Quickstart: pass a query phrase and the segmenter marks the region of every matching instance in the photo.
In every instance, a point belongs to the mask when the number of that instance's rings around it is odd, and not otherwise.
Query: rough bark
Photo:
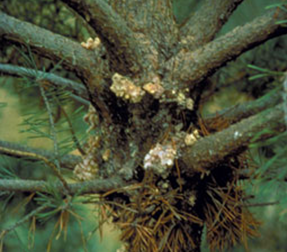
[[[63,64],[67,69],[72,70],[81,75],[89,74],[99,68],[102,62],[97,56],[98,55],[94,52],[83,48],[80,43],[64,37],[24,21],[21,21],[2,12],[0,12],[0,37],[17,44],[21,44],[30,46],[34,52],[41,56],[46,57],[56,62],[63,60]]]
[[[274,90],[270,93],[268,93],[262,97],[258,99],[240,104],[235,105],[229,108],[224,109],[215,113],[211,115],[206,116],[204,119],[205,124],[207,125],[211,124],[214,120],[220,120],[228,122],[228,124],[233,124],[258,113],[261,112],[266,109],[276,105],[282,102],[283,98],[281,89],[276,89],[278,90]]]
[[[226,34],[193,51],[187,51],[184,49],[166,63],[166,71],[172,74],[173,83],[169,83],[169,88],[183,88],[187,87],[192,88],[214,72],[217,69],[229,61],[234,59],[246,51],[265,41],[281,34],[286,34],[287,28],[275,22],[287,18],[287,13],[279,9],[274,10],[272,10],[262,16],[257,18],[251,22],[244,25],[245,26],[238,27]]]
[[[225,0],[213,1],[213,5],[208,5],[209,1],[204,1],[203,6],[182,28],[180,38],[178,29],[173,18],[169,0],[134,0],[118,1],[62,0],[80,15],[95,30],[102,41],[109,56],[107,60],[102,59],[104,48],[94,52],[84,49],[77,43],[25,22],[20,21],[3,13],[0,17],[0,36],[16,44],[28,44],[38,54],[58,62],[62,57],[65,68],[76,71],[88,88],[88,95],[99,116],[97,123],[93,125],[99,133],[91,152],[93,160],[100,168],[97,175],[106,179],[64,185],[60,184],[48,185],[45,181],[0,180],[0,190],[9,191],[35,191],[48,192],[49,185],[62,193],[80,194],[101,193],[114,189],[124,189],[124,195],[109,194],[110,199],[124,205],[129,204],[139,208],[137,218],[144,217],[142,221],[148,230],[153,220],[158,226],[163,219],[174,218],[163,226],[163,231],[168,227],[170,231],[179,232],[184,228],[186,237],[193,237],[194,243],[187,238],[187,246],[178,243],[179,251],[200,251],[201,225],[208,218],[203,213],[205,201],[210,199],[206,192],[212,183],[219,190],[225,190],[229,183],[236,181],[233,168],[222,162],[221,166],[229,173],[223,179],[218,168],[213,176],[201,179],[202,171],[213,172],[212,168],[226,158],[240,154],[253,140],[255,135],[265,130],[256,140],[262,140],[273,136],[285,129],[283,104],[264,110],[269,106],[274,106],[280,102],[277,98],[272,96],[272,100],[260,100],[241,105],[222,112],[216,116],[235,124],[219,132],[200,138],[190,147],[179,147],[190,130],[200,130],[197,113],[200,96],[196,94],[200,88],[204,88],[203,80],[224,64],[257,45],[271,38],[287,32],[287,27],[275,22],[287,18],[287,14],[279,9],[269,12],[265,15],[214,40],[215,35],[242,0],[225,1]],[[163,85],[165,89],[161,98],[147,93],[134,103],[129,100],[129,94],[116,96],[110,88],[115,79],[110,77],[117,71],[126,82],[139,88],[148,81]],[[145,167],[147,156],[154,150],[157,145],[164,152],[167,148],[180,150],[177,161],[173,155],[172,162],[179,161],[167,171],[167,175]],[[52,80],[75,89],[75,84],[51,75],[46,75]],[[196,42],[183,46],[179,52],[177,43],[182,43],[189,36],[195,36]],[[195,106],[186,106],[186,100],[196,96]],[[149,204],[153,208],[159,206],[159,210],[141,209]],[[115,221],[119,220],[123,209],[115,208],[118,212]],[[26,74],[23,68],[13,68],[21,74]],[[150,222],[145,222],[146,212],[151,215]],[[123,213],[122,220],[132,226],[134,222],[129,223]],[[8,74],[17,74],[13,70],[5,68]],[[132,237],[125,240],[132,245]],[[0,142],[4,153],[5,142]],[[18,146],[10,146],[14,149],[22,149]],[[42,153],[44,157],[50,157],[48,153]],[[219,174],[220,180],[213,182]],[[192,202],[192,196],[196,197],[196,202]],[[164,246],[161,240],[157,246]],[[201,221],[193,222],[197,217]],[[206,122],[215,120],[211,117]],[[134,189],[126,188],[129,184]],[[77,87],[78,93],[82,91]],[[170,212],[167,218],[166,212]]]
[[[19,179],[15,180],[4,179],[0,179],[0,191],[14,192],[12,191],[19,192],[45,192],[49,193],[49,188],[57,191],[64,194],[65,190],[64,186],[60,183],[55,183],[51,184],[47,182],[43,181],[27,180],[23,180]],[[109,191],[109,190],[118,189],[126,185],[118,176],[113,178],[105,179],[106,180],[101,179],[90,181],[68,184],[69,192],[71,195],[78,194],[76,195],[93,194],[97,194]]]
[[[110,57],[110,62],[112,63],[115,70],[123,74],[136,73],[148,67],[148,63],[144,56],[146,56],[141,52],[144,50],[132,30],[130,30],[126,23],[105,1],[99,0],[92,1],[84,0],[61,0],[83,17],[86,21],[95,31],[105,46]]]
[[[243,120],[240,122],[233,125],[222,131],[203,138],[199,140],[190,148],[186,149],[183,155],[183,160],[190,168],[190,172],[203,169],[212,169],[212,165],[222,160],[227,156],[237,152],[239,149],[245,150],[258,133],[262,132],[261,136],[256,137],[256,141],[265,140],[263,139],[269,138],[287,129],[284,119],[284,109],[282,103],[273,108],[269,109]]]
[[[252,140],[258,132],[268,130],[268,133],[264,133],[255,139],[258,141],[274,136],[280,132],[286,130],[283,105],[282,104],[270,109],[269,109],[242,121],[222,131],[203,138],[199,140],[191,147],[184,149],[182,153],[182,161],[189,167],[190,172],[199,171],[203,169],[212,169],[212,164],[216,163],[240,149],[245,150],[252,141]],[[104,186],[111,187],[110,189],[115,189],[124,183],[118,178],[110,182],[114,185],[109,184],[108,186],[103,182],[93,188],[98,182],[89,182],[74,184],[70,186],[73,194],[83,185],[83,191],[79,194],[94,193],[99,193],[100,191],[104,191]],[[3,183],[2,188],[8,185],[7,190],[31,191],[32,192],[40,188],[41,192],[46,185],[46,183],[40,182],[31,183],[22,181],[13,188],[13,182],[6,182],[1,180]],[[50,158],[51,152],[35,150],[31,148],[1,141],[0,144],[4,147],[19,150],[27,151]],[[78,157],[74,156],[68,156],[61,159],[64,167],[71,167],[77,163]],[[62,186],[60,184],[56,186],[61,190]],[[102,180],[108,183],[109,180]]]
[[[127,25],[135,32],[136,32],[138,37],[142,39],[146,46],[152,47],[153,54],[157,50],[159,65],[160,65],[168,58],[172,55],[173,47],[177,44],[178,40],[178,28],[172,13],[172,7],[171,0],[147,0],[149,1],[134,0],[118,1],[108,0],[113,9],[127,21]]]
[[[244,0],[205,0],[201,5],[200,9],[187,21],[183,25],[180,30],[181,41],[188,50],[194,49],[210,41],[214,38],[216,34],[226,22],[230,16],[243,1]]]

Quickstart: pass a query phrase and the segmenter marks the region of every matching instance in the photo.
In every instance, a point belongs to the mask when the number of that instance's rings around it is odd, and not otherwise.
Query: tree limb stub
[[[99,62],[96,58],[96,54],[92,51],[84,49],[80,44],[64,37],[24,21],[21,21],[2,12],[0,12],[0,37],[17,44],[29,45],[33,51],[40,55],[48,58],[56,62],[63,60],[63,64],[67,69],[75,71],[79,74],[82,75],[88,74],[98,67]]]
[[[130,72],[134,73],[139,71],[143,67],[144,63],[142,52],[142,48],[140,48],[139,44],[134,35],[133,31],[129,29],[125,22],[105,1],[99,0],[90,1],[88,0],[61,0],[66,4],[84,18],[96,32],[105,46],[110,56],[110,58],[116,71],[126,73],[125,67],[128,67]]]
[[[204,0],[200,8],[181,28],[180,32],[182,37],[181,42],[185,42],[189,47],[189,49],[193,48],[194,49],[212,40],[216,34],[226,22],[234,11],[244,0]]]
[[[204,79],[212,74],[217,69],[229,61],[234,59],[246,51],[274,37],[287,33],[287,28],[282,25],[276,23],[276,22],[287,18],[287,13],[279,9],[268,11],[265,15],[264,15],[255,19],[255,20],[242,26],[237,27],[227,34],[222,36],[194,51],[193,52],[182,50],[166,64],[166,69],[171,72],[174,83],[168,88],[173,88],[176,84],[181,88],[192,87],[199,83]]]
[[[234,153],[240,149],[245,148],[250,144],[256,135],[262,131],[262,133],[256,141],[262,140],[271,137],[284,130],[286,130],[286,125],[284,121],[284,112],[283,105],[281,104],[273,108],[264,111],[241,121],[220,132],[214,134],[203,138],[197,141],[192,147],[187,149],[184,152],[182,160],[194,171],[206,168],[211,170],[213,164],[224,159],[226,156]]]
[[[79,96],[85,99],[88,99],[88,95],[86,90],[84,86],[81,84],[71,80],[55,75],[56,74],[40,71],[36,69],[31,69],[23,67],[21,67],[9,64],[1,64],[0,62],[0,73],[2,73],[6,75],[21,77],[26,76],[24,77],[32,78],[38,81],[41,80],[47,81],[51,83],[68,89],[72,91]]]
[[[64,193],[66,188],[60,183],[50,183],[43,181],[26,180],[16,179],[18,180],[10,179],[0,179],[0,191],[19,192],[48,192],[51,187],[56,190],[60,193]],[[117,177],[106,179],[100,179],[70,184],[68,184],[69,192],[71,194],[77,194],[81,195],[86,194],[96,194],[106,192],[110,190],[119,188],[124,186],[125,184],[121,179]]]

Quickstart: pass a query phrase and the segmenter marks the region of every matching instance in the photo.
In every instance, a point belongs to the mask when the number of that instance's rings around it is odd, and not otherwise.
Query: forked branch
[[[171,72],[172,76],[176,83],[180,88],[188,87],[192,88],[195,84],[199,83],[208,76],[212,74],[217,69],[229,61],[236,58],[244,52],[251,49],[269,39],[287,33],[287,27],[276,23],[279,20],[287,19],[287,12],[278,9],[269,11],[264,15],[255,19],[255,20],[242,26],[237,27],[227,34],[222,36],[192,52],[183,50],[178,53],[177,55],[167,62],[166,66],[167,70]]]

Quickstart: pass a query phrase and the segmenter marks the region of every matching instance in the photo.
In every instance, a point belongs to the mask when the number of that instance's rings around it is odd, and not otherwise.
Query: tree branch
[[[171,51],[176,43],[178,42],[178,27],[173,16],[171,0],[149,0],[145,1],[139,0],[129,0],[121,1],[107,0],[112,8],[124,19],[125,19],[128,27],[135,32],[140,42],[150,49],[151,58],[156,58],[159,56],[159,65],[161,65],[161,61],[166,61],[166,59],[171,57]],[[157,52],[153,49],[155,48]]]
[[[0,179],[0,191],[19,192],[44,192],[49,193],[49,188],[53,187],[52,188],[56,190],[60,193],[65,193],[65,187],[60,183],[50,183],[43,181],[23,180],[19,179],[15,180],[4,179]],[[125,186],[125,182],[118,177],[114,177],[107,179],[98,179],[90,181],[80,182],[78,183],[68,184],[69,192],[71,195],[76,194],[82,195],[85,194],[92,194],[103,193],[113,189],[121,188],[121,187]]]
[[[275,201],[273,202],[268,202],[256,203],[242,204],[242,206],[247,207],[262,207],[267,206],[276,205],[280,204],[280,201]]]
[[[56,34],[32,24],[19,20],[0,11],[0,37],[17,44],[29,45],[34,52],[40,55],[48,58],[56,62],[63,60],[63,64],[67,69],[72,70],[81,75],[92,72],[98,68],[99,64],[103,62],[96,59],[96,54],[92,51],[84,49],[78,42],[75,42],[60,35]]]
[[[49,151],[38,149],[34,149],[30,147],[13,143],[0,140],[0,153],[14,157],[19,158],[23,157],[22,155],[18,155],[16,151],[14,156],[11,152],[7,153],[3,151],[1,151],[1,147],[22,152],[28,152],[33,153],[37,155],[42,156],[50,160],[53,158],[53,153]],[[82,160],[80,156],[72,155],[66,155],[60,158],[60,166],[63,167],[73,170],[76,165]]]
[[[261,97],[260,98],[253,101],[249,101],[241,104],[238,104],[229,108],[221,110],[221,111],[215,113],[204,118],[204,122],[206,125],[210,125],[214,120],[219,120],[221,119],[225,121],[228,121],[229,124],[233,124],[258,113],[261,112],[266,109],[276,105],[283,101],[282,93],[282,89],[278,89],[272,91]]]
[[[149,13],[150,19],[146,23],[147,32],[149,35],[150,40],[155,41],[156,45],[159,55],[159,63],[160,65],[173,55],[174,45],[178,44],[179,30],[177,25],[173,16],[171,0],[149,0],[148,6],[145,10]]]
[[[105,46],[115,69],[120,72],[126,73],[126,67],[128,67],[129,71],[133,73],[138,72],[146,63],[143,59],[142,48],[140,48],[140,44],[135,37],[133,31],[129,29],[125,22],[105,1],[99,0],[95,0],[91,1],[87,0],[60,0],[66,4],[84,18],[87,22],[96,32]]]
[[[166,70],[172,72],[173,85],[169,88],[173,88],[177,84],[180,88],[191,87],[200,82],[208,76],[215,72],[216,69],[240,55],[244,52],[267,40],[285,33],[287,32],[287,27],[276,23],[279,20],[287,19],[287,13],[279,9],[269,11],[264,15],[255,19],[255,20],[242,26],[237,27],[225,35],[218,38],[193,52],[182,50],[166,64]]]
[[[284,119],[284,112],[283,105],[281,104],[273,108],[264,111],[241,121],[220,132],[214,134],[203,138],[199,140],[190,148],[185,150],[183,156],[183,162],[187,164],[191,169],[190,171],[198,170],[206,168],[208,169],[212,169],[212,164],[224,159],[228,155],[235,153],[242,149],[246,148],[251,143],[254,136],[260,134],[256,141],[264,140],[275,135],[281,131],[286,130],[286,125]]]
[[[64,78],[63,78],[52,73],[49,73],[41,71],[35,69],[31,69],[23,67],[21,67],[9,64],[1,64],[0,62],[0,73],[7,75],[15,76],[20,77],[25,77],[23,76],[39,81],[39,80],[43,81],[48,81],[48,82],[65,88],[72,91],[73,92],[77,95],[87,100],[88,99],[88,95],[85,87],[81,84],[71,80]]]
[[[181,27],[180,34],[182,38],[181,41],[187,43],[189,49],[194,49],[212,40],[216,34],[226,22],[237,6],[243,2],[243,0],[205,0],[198,11]]]

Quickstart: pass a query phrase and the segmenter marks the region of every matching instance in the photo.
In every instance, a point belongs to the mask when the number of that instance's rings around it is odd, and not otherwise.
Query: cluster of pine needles
[[[257,231],[260,224],[253,216],[244,205],[243,200],[243,192],[239,186],[232,184],[225,188],[215,187],[212,184],[208,186],[207,194],[210,200],[206,200],[204,208],[205,222],[207,231],[206,238],[211,252],[217,249],[223,252],[226,247],[233,247],[238,243],[242,243],[247,250],[247,237],[255,237],[259,235]]]
[[[165,194],[162,194],[154,184],[146,184],[145,180],[145,185],[140,184],[135,188],[133,195],[129,198],[130,202],[120,206],[117,205],[116,212],[114,207],[112,207],[107,204],[102,208],[103,220],[108,214],[104,211],[110,212],[114,222],[121,231],[121,240],[128,244],[132,244],[127,251],[136,252],[140,251],[157,252],[171,251],[178,252],[185,248],[195,245],[194,241],[183,223],[188,223],[192,224],[203,225],[202,220],[190,213],[180,210],[173,205],[177,202],[185,200],[183,195],[176,190],[172,190]]]

